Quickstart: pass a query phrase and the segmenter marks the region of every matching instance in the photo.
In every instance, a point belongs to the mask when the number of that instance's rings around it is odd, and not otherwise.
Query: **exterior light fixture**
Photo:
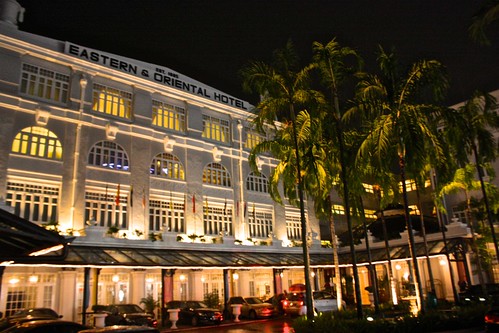
[[[182,282],[185,281],[186,278],[185,275],[181,274],[179,278],[181,282],[182,280]]]
[[[401,265],[398,264],[395,266],[396,270],[401,270]]]
[[[239,276],[237,272],[236,271],[233,275],[233,279],[236,280],[240,279],[239,278]]]
[[[30,253],[29,256],[38,256],[47,254],[51,252],[57,251],[63,248],[65,246],[62,244],[60,244],[58,245],[44,249]]]
[[[119,282],[120,278],[119,280],[119,276],[118,274],[114,274],[112,277],[112,281],[115,283]]]
[[[12,278],[9,280],[10,285],[11,284],[16,284],[20,282],[20,279],[16,277]]]
[[[28,279],[30,283],[37,283],[39,279],[38,276],[33,274],[34,275],[30,275]]]

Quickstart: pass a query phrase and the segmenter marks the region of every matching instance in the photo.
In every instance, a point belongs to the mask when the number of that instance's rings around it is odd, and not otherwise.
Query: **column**
[[[175,271],[174,269],[161,269],[162,281],[162,296],[161,304],[162,322],[162,326],[165,327],[166,323],[166,319],[168,318],[168,314],[165,310],[166,303],[173,300],[173,287],[174,289],[173,279]]]
[[[75,312],[76,299],[76,295],[77,275],[76,269],[72,268],[63,268],[63,270],[59,272],[59,298],[58,302],[59,306],[59,314],[63,316],[66,320],[72,321],[77,320],[77,316]]]
[[[144,269],[134,269],[131,273],[131,280],[130,287],[131,289],[129,293],[130,297],[130,302],[136,304],[140,304],[141,299],[147,296],[145,291],[146,283],[145,284],[146,270]]]

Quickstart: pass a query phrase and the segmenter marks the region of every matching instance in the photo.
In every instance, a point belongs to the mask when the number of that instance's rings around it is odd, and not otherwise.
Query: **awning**
[[[45,229],[34,223],[10,213],[3,209],[0,209],[0,262],[9,261],[28,263],[38,262],[46,260],[45,256],[57,260],[63,260],[67,253],[67,245],[70,240],[63,237],[54,232]]]
[[[121,266],[133,268],[187,268],[191,269],[224,268],[230,268],[239,269],[260,267],[279,268],[303,267],[303,255],[300,250],[292,253],[283,251],[279,252],[275,251],[263,252],[237,251],[176,249],[114,247],[75,245],[69,245],[67,257],[63,260],[49,257],[44,259],[46,264],[90,267]],[[334,264],[332,251],[321,251],[321,253],[310,253],[310,263],[312,267],[332,267]],[[391,259],[410,259],[409,245],[390,247],[390,253]],[[433,256],[445,254],[445,247],[443,241],[428,242],[429,255]],[[385,247],[371,250],[372,261],[375,263],[387,260]],[[340,265],[344,266],[352,263],[350,252],[344,252],[339,254]],[[367,250],[363,249],[356,252],[358,264],[364,264],[368,262]],[[453,252],[456,247],[462,244],[462,238],[448,241],[449,252]],[[416,252],[419,258],[425,256],[424,243],[416,244]]]

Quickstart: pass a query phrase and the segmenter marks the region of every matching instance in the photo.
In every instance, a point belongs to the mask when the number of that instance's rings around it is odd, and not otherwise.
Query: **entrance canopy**
[[[69,244],[66,259],[51,257],[44,258],[44,263],[48,264],[77,267],[96,267],[117,266],[134,268],[201,269],[220,268],[239,269],[263,267],[274,268],[287,268],[304,267],[303,254],[299,251],[290,252],[282,251],[262,252],[219,250],[170,249],[161,248],[109,246],[90,246]],[[314,252],[310,253],[311,268],[330,268],[334,266],[332,249],[322,249],[320,253]],[[392,260],[409,259],[411,254],[407,245],[390,247],[390,256]],[[430,241],[428,245],[429,255],[433,256],[445,254],[446,248],[443,241]],[[371,249],[371,256],[374,264],[387,261],[386,249],[382,248]],[[448,242],[448,250],[453,253],[464,246],[463,239],[453,239]],[[339,253],[340,266],[347,266],[351,264],[351,256],[349,252]],[[356,251],[359,265],[367,263],[368,259],[366,249]],[[415,245],[418,257],[423,257],[425,253],[423,243]]]
[[[63,237],[54,232],[45,229],[27,220],[10,213],[3,209],[0,209],[0,262],[15,262],[32,263],[45,261],[47,256],[54,260],[63,260],[67,253],[66,249],[70,240]]]

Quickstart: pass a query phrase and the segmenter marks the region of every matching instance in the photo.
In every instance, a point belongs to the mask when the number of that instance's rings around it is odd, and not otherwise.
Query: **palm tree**
[[[499,250],[494,227],[494,221],[491,211],[485,184],[483,171],[485,163],[495,161],[497,154],[497,141],[491,131],[499,129],[499,116],[497,113],[499,106],[496,100],[492,95],[478,91],[475,91],[472,96],[465,104],[458,108],[450,110],[446,131],[448,139],[454,149],[457,161],[461,162],[461,166],[469,162],[471,156],[473,156],[476,169],[481,186],[482,195],[495,249],[498,262],[499,260]]]
[[[406,166],[413,170],[422,168],[429,154],[434,154],[436,162],[444,159],[443,151],[437,135],[436,123],[435,118],[440,109],[434,105],[434,101],[442,100],[448,84],[444,68],[441,63],[435,60],[421,61],[414,63],[406,73],[400,73],[394,52],[387,53],[380,47],[378,61],[381,72],[380,76],[365,74],[358,86],[355,110],[363,115],[367,126],[367,134],[359,150],[359,158],[368,158],[373,166],[385,171],[393,171],[393,161],[398,161],[398,172],[402,186],[403,199],[410,251],[413,262],[413,274],[416,280],[417,288],[418,308],[424,312],[425,308],[421,299],[423,293],[418,261],[416,256],[412,223],[408,207],[406,180]]]
[[[319,71],[319,77],[326,91],[326,95],[329,99],[325,105],[325,120],[333,125],[326,128],[328,130],[325,134],[330,146],[334,151],[328,157],[333,160],[330,165],[339,166],[339,179],[341,183],[342,195],[344,203],[345,211],[350,242],[350,248],[352,259],[352,267],[354,276],[357,314],[358,318],[362,318],[363,314],[361,299],[360,283],[358,274],[356,254],[353,239],[353,231],[350,211],[350,207],[348,181],[348,149],[345,139],[345,125],[344,110],[340,105],[340,89],[347,79],[360,69],[362,62],[357,54],[354,50],[347,47],[341,47],[337,41],[334,39],[324,45],[318,42],[313,42],[313,61]],[[354,66],[349,66],[346,61],[353,57],[354,62]]]
[[[499,19],[499,0],[486,0],[479,10],[472,18],[472,23],[469,28],[469,32],[472,38],[476,41],[483,44],[488,45],[490,44],[490,41],[486,35],[485,30],[491,23]]]
[[[285,127],[279,140],[289,143],[287,147],[283,147],[285,162],[279,165],[279,169],[287,168],[292,171],[292,176],[287,172],[281,173],[287,177],[282,177],[285,193],[290,198],[296,198],[296,184],[300,211],[306,292],[307,319],[312,320],[314,315],[313,311],[311,283],[310,278],[310,257],[307,243],[308,225],[305,215],[304,198],[304,187],[302,163],[302,155],[300,149],[299,138],[300,134],[296,126],[298,112],[308,105],[314,104],[321,97],[319,93],[309,88],[309,77],[312,66],[307,66],[299,70],[299,61],[293,45],[290,40],[284,48],[274,52],[274,66],[261,62],[253,62],[241,71],[244,79],[243,86],[247,91],[259,93],[262,98],[256,107],[258,111],[254,121],[257,128],[262,129],[266,126],[276,127],[275,121],[278,117],[283,120]]]

